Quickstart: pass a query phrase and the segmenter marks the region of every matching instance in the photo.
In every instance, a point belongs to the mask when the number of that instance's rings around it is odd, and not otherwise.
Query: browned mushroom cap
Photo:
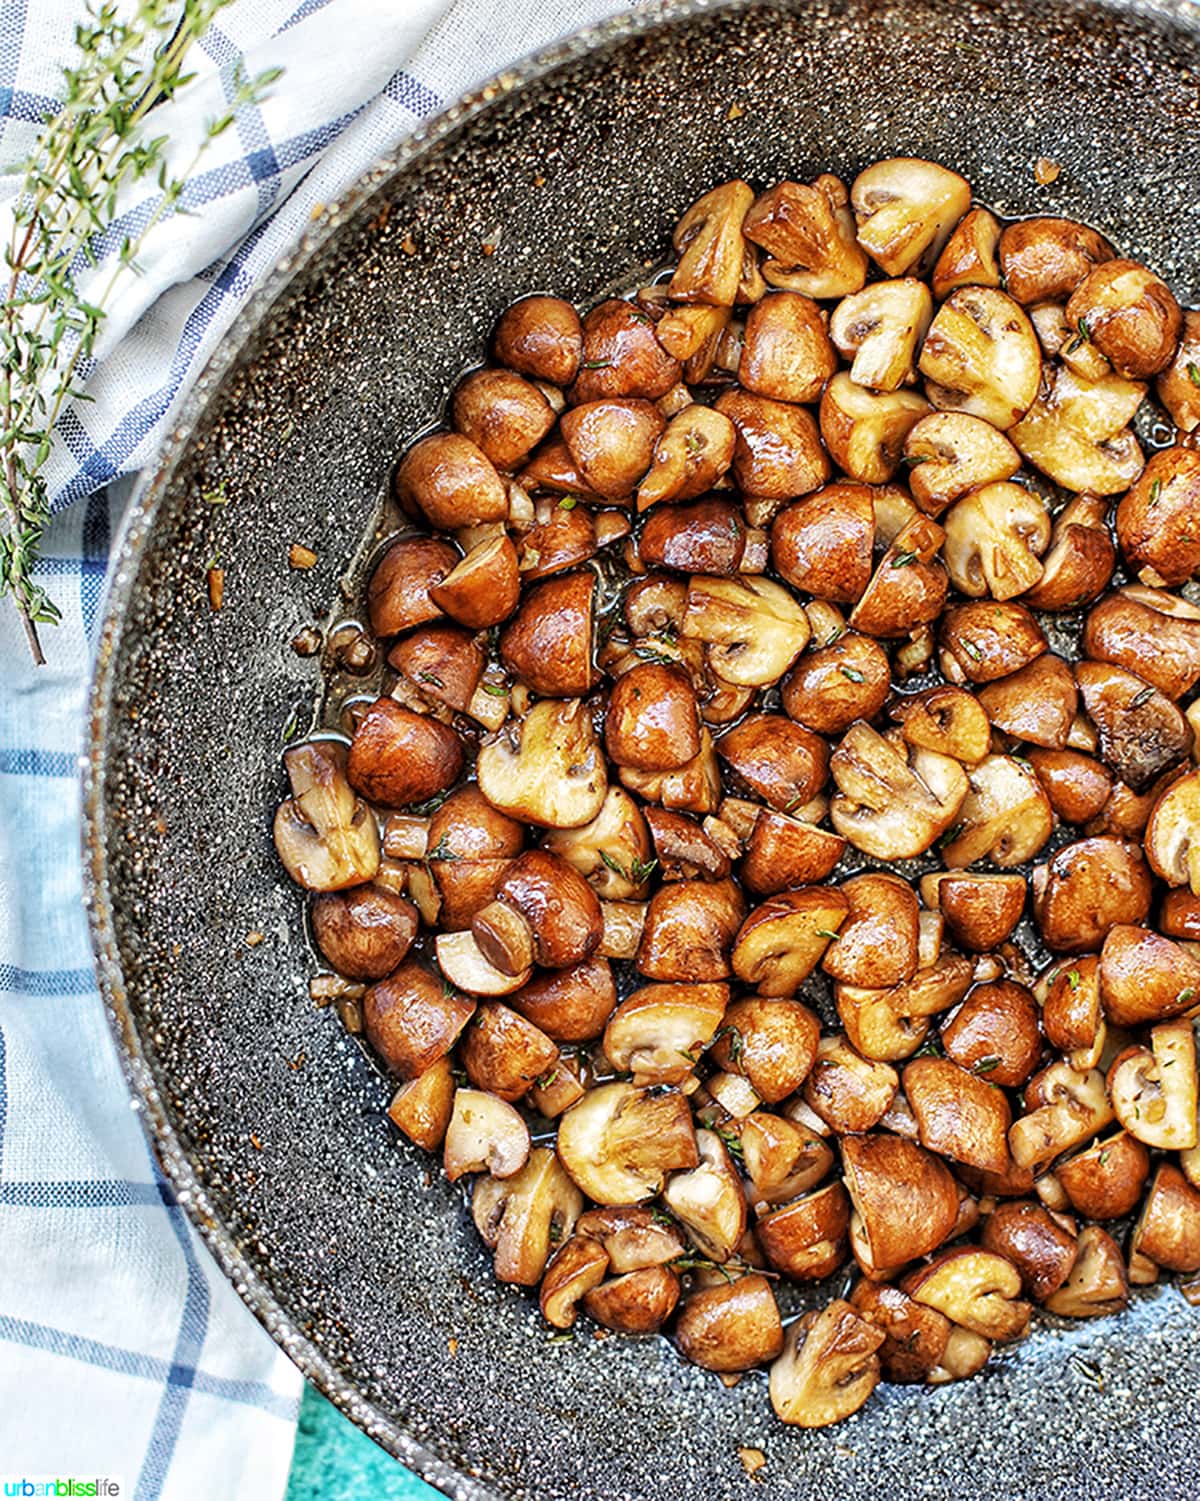
[[[1117,507],[1117,530],[1122,552],[1146,583],[1171,586],[1182,584],[1200,567],[1200,452],[1185,447],[1174,447],[1154,453]]]
[[[459,560],[458,551],[448,542],[436,538],[411,536],[394,542],[380,559],[373,572],[367,588],[367,603],[371,628],[377,636],[395,635],[440,617],[442,610],[430,593],[455,567]]]
[[[539,500],[534,509],[534,524],[521,537],[519,551],[519,569],[521,578],[527,582],[578,567],[594,556],[598,549],[597,516],[590,511],[577,507],[574,497],[565,496],[557,503],[550,499]],[[626,534],[629,522],[623,513],[613,512],[618,519]]]
[[[1090,1219],[1105,1220],[1120,1218],[1131,1212],[1140,1199],[1150,1166],[1149,1152],[1144,1145],[1125,1131],[1096,1142],[1089,1147],[1058,1164],[1054,1172],[1073,1209]]]
[[[807,804],[821,789],[828,775],[829,748],[819,736],[781,715],[761,713],[749,716],[716,741],[717,754],[743,784],[773,807],[785,811]]]
[[[1164,1161],[1159,1165],[1131,1241],[1131,1251],[1147,1257],[1158,1266],[1177,1272],[1194,1272],[1200,1269],[1200,1191],[1193,1187],[1174,1164]]]
[[[844,358],[852,362],[850,376],[856,384],[876,390],[890,391],[915,383],[915,353],[934,313],[929,288],[920,280],[906,278],[875,283],[841,300],[830,318],[830,337]]]
[[[650,470],[638,488],[637,503],[639,512],[661,502],[685,500],[703,494],[715,485],[731,466],[735,445],[735,430],[729,418],[709,407],[691,404],[675,415],[657,441]]]
[[[312,891],[336,891],[370,882],[378,872],[381,860],[378,830],[373,814],[352,790],[347,777],[347,749],[341,742],[321,740],[289,747],[283,758],[293,793],[277,810],[272,835],[281,861],[294,881]]]
[[[652,319],[631,303],[620,299],[609,299],[591,308],[582,321],[583,347],[579,371],[568,395],[573,406],[608,398],[642,398],[653,401],[679,383],[682,374],[681,365],[664,350],[655,337]]]
[[[939,685],[894,700],[889,709],[890,716],[901,724],[904,740],[910,745],[934,751],[967,764],[978,763],[987,755],[992,742],[988,718],[974,695],[954,685]]]
[[[925,338],[919,363],[929,401],[939,410],[962,411],[983,419],[1002,430],[1012,427],[1030,407],[1037,396],[1041,370],[1041,351],[1031,321],[1014,299],[998,288],[971,286],[954,291],[941,306]]]
[[[987,209],[973,208],[961,219],[951,235],[932,272],[932,294],[939,302],[961,286],[998,286],[1002,283],[997,257],[997,249],[1001,231],[999,222]]]
[[[1132,1026],[1177,1016],[1195,1009],[1200,988],[1200,962],[1180,944],[1144,928],[1122,921],[1112,926],[1105,937],[1100,962],[1100,986],[1105,1015],[1118,1026]]]
[[[455,558],[427,588],[430,604],[472,630],[486,628],[508,617],[516,607],[520,591],[517,552],[507,535],[500,534],[479,543],[460,560]],[[409,589],[411,577],[405,564],[403,589]],[[373,611],[371,623],[378,634],[389,634],[376,624]],[[397,628],[407,629],[407,624]]]
[[[841,1144],[846,1185],[856,1214],[855,1250],[869,1275],[900,1266],[934,1250],[952,1233],[958,1217],[959,1191],[945,1163],[915,1143],[886,1133],[847,1137]]]
[[[427,1151],[435,1151],[442,1143],[452,1114],[455,1085],[450,1056],[445,1055],[421,1074],[399,1085],[388,1108],[388,1117],[406,1137]]]
[[[551,830],[543,839],[543,847],[560,856],[585,878],[601,898],[616,900],[638,899],[645,896],[647,879],[654,865],[650,834],[642,811],[629,794],[619,787],[610,787],[598,814],[588,823],[576,828]]]
[[[825,1178],[833,1164],[833,1153],[820,1137],[783,1118],[756,1109],[741,1123],[740,1142],[746,1169],[752,1184],[752,1201],[757,1207],[784,1203],[810,1190]]]
[[[753,688],[773,684],[791,665],[807,643],[811,632],[805,613],[790,591],[760,576],[729,579],[696,574],[690,579],[682,634],[687,639],[705,642],[705,660],[710,671],[724,683]]]
[[[970,1074],[984,1078],[989,1084],[1016,1089],[1026,1082],[1036,1067],[1042,1052],[1037,1006],[1029,989],[1008,979],[975,986],[940,1035],[947,1057]]]
[[[485,1245],[495,1253],[495,1274],[500,1281],[533,1287],[541,1279],[553,1243],[568,1239],[583,1206],[582,1196],[564,1172],[553,1150],[540,1146],[532,1150],[526,1163],[517,1174],[499,1178],[492,1175],[478,1179],[475,1186],[472,1203],[472,1216]]]
[[[746,1075],[760,1100],[771,1105],[797,1090],[809,1073],[816,1055],[820,1032],[820,1020],[805,1006],[791,999],[755,996],[736,1001],[726,1011],[709,1053],[718,1067]]]
[[[514,470],[554,426],[555,413],[545,395],[536,385],[508,369],[481,369],[467,376],[457,387],[452,398],[452,416],[455,429],[473,442],[498,470]]]
[[[447,989],[438,977],[416,961],[407,961],[388,977],[367,989],[363,998],[363,1015],[366,1038],[390,1070],[407,1079],[416,1078],[449,1052],[476,1009],[474,1000]]]
[[[668,294],[677,301],[730,307],[737,301],[746,258],[749,250],[743,238],[743,221],[754,200],[753,191],[746,182],[734,179],[710,190],[689,207],[674,229],[673,243],[681,258],[670,283]]]
[[[700,1162],[692,1169],[672,1174],[663,1192],[663,1198],[669,1210],[682,1225],[700,1254],[718,1263],[728,1262],[746,1233],[747,1211],[742,1181],[719,1135],[710,1130],[700,1130],[695,1133]]]
[[[552,296],[532,295],[512,304],[500,318],[494,338],[494,353],[499,362],[533,379],[546,381],[556,386],[566,387],[576,376],[582,352],[582,335],[579,315],[568,302]]]
[[[1043,575],[1039,559],[1050,541],[1051,520],[1040,498],[1022,486],[1005,481],[975,489],[954,504],[945,520],[945,561],[954,585],[963,593],[974,598],[986,595],[1004,601],[1033,587]]]
[[[591,1208],[581,1216],[577,1224],[577,1234],[600,1243],[605,1251],[612,1272],[622,1274],[651,1266],[665,1265],[685,1254],[686,1242],[681,1230],[670,1217],[662,1213],[634,1206]]]
[[[865,1278],[854,1287],[849,1302],[863,1318],[886,1335],[879,1352],[884,1379],[898,1383],[929,1382],[942,1363],[953,1327],[944,1315],[915,1301],[897,1287]]]
[[[997,604],[990,601],[954,605],[943,614],[939,626],[939,639],[942,649],[942,667],[947,677],[956,682],[986,683],[1010,675],[1047,650],[1048,644],[1043,631],[1028,609],[1012,601]]]
[[[1063,1286],[1075,1265],[1078,1252],[1077,1238],[1048,1213],[1043,1205],[1027,1201],[1010,1201],[1000,1205],[985,1219],[981,1239],[984,1247],[1003,1256],[1018,1269],[1023,1291],[1036,1302],[1043,1303]]]
[[[1061,750],[1066,746],[1078,708],[1078,693],[1070,667],[1059,657],[1047,652],[1013,675],[982,686],[977,699],[994,728],[1017,739],[1053,750]]]
[[[716,812],[722,794],[720,771],[711,735],[706,728],[701,731],[701,748],[694,759],[675,771],[657,773],[641,772],[629,767],[619,769],[621,781],[648,802],[658,803],[667,808],[684,810],[700,815]]]
[[[868,262],[855,237],[855,226],[844,184],[832,174],[820,174],[811,186],[784,180],[759,197],[745,216],[741,227],[746,237],[764,248],[769,256],[762,268],[764,277],[773,286],[785,286],[812,298],[840,297],[858,291],[865,282]]]
[[[1089,658],[1114,664],[1138,675],[1175,700],[1190,692],[1200,678],[1200,609],[1186,600],[1160,590],[1133,586],[1107,596],[1090,611],[1085,626],[1082,648]]]
[[[1032,608],[1054,611],[1075,609],[1095,598],[1111,581],[1116,559],[1116,549],[1107,528],[1108,502],[1100,497],[1083,495],[1072,498],[1054,518],[1049,549],[1042,557],[1042,577],[1023,597]]]
[[[1155,389],[1159,399],[1180,432],[1192,433],[1200,423],[1200,379],[1195,372],[1200,372],[1200,310],[1184,311],[1181,337],[1172,361],[1158,377]]]
[[[487,1172],[497,1179],[512,1177],[524,1167],[530,1152],[530,1138],[526,1123],[513,1105],[485,1092],[460,1087],[455,1093],[452,1115],[445,1135],[443,1163],[447,1178],[453,1183],[469,1172]]]
[[[820,432],[831,457],[852,479],[872,484],[886,483],[891,480],[899,467],[908,433],[916,423],[930,411],[929,403],[915,392],[899,391],[877,393],[854,383],[845,371],[832,376],[825,387],[820,406]]]
[[[546,968],[562,968],[580,963],[593,955],[601,939],[602,925],[599,903],[594,891],[570,864],[547,850],[529,850],[512,862],[497,888],[496,900],[474,916],[471,931],[488,961],[507,974],[518,974],[534,962]]]
[[[965,948],[980,953],[992,952],[1008,939],[1022,914],[1027,890],[1025,878],[1019,875],[951,872],[929,874],[921,878],[921,896],[927,907],[940,911],[953,938]]]
[[[760,809],[748,839],[740,870],[741,879],[747,890],[760,895],[768,895],[791,888],[824,880],[835,867],[845,850],[847,842],[844,837],[772,809]]]
[[[1071,962],[1058,964],[1038,980],[1038,994],[1043,1006],[1042,1022],[1048,1041],[1056,1048],[1073,1054],[1094,1047],[1103,1026],[1100,999],[1099,955],[1083,955]]]
[[[581,1190],[598,1204],[625,1205],[641,1202],[659,1193],[668,1172],[696,1166],[699,1159],[690,1110],[684,1097],[675,1090],[651,1092],[626,1083],[611,1083],[591,1089],[561,1117],[558,1134],[558,1152],[564,1167]]]
[[[700,722],[696,697],[685,671],[671,666],[643,661],[617,679],[611,691],[605,722],[606,745],[615,764],[650,771],[665,771],[680,768],[697,755],[700,748]]]
[[[561,435],[552,434],[531,457],[516,477],[518,485],[526,492],[549,491],[582,499],[602,502],[604,498],[590,488]],[[627,498],[623,496],[618,498],[618,503],[625,503]],[[635,403],[635,407],[641,407],[643,403]],[[660,423],[664,420],[659,412]]]
[[[1025,1091],[1025,1114],[1014,1122],[1009,1134],[1009,1144],[1016,1166],[1040,1172],[1057,1156],[1091,1139],[1114,1119],[1103,1076],[1097,1068],[1079,1073],[1066,1062],[1055,1062],[1040,1071],[1030,1082]]]
[[[1165,282],[1142,265],[1128,260],[1112,259],[1098,266],[1075,288],[1066,306],[1067,323],[1077,328],[1120,375],[1128,379],[1144,379],[1159,373],[1170,363],[1178,343],[1183,320],[1179,305]]]
[[[855,603],[863,593],[870,578],[875,525],[872,492],[867,485],[840,481],[784,508],[773,521],[771,536],[772,562],[783,579],[794,587],[824,599]]]
[[[889,276],[919,275],[934,265],[954,227],[970,206],[970,186],[962,177],[946,168],[924,160],[903,157],[876,162],[856,177],[851,190],[851,200],[858,226],[858,242]]]
[[[463,745],[453,729],[430,716],[415,713],[388,697],[380,697],[371,704],[359,722],[349,752],[347,772],[351,785],[371,801],[395,808],[427,800],[451,786],[463,770]]]
[[[598,495],[620,501],[631,494],[649,470],[657,442],[665,427],[664,418],[654,403],[642,399],[613,397],[588,401],[564,413],[560,425],[562,436],[586,487]]]
[[[589,1041],[600,1036],[616,1002],[616,993],[610,966],[606,959],[592,958],[583,963],[537,975],[509,998],[509,1004],[557,1042],[570,1043]]]
[[[781,685],[783,707],[790,717],[821,734],[839,734],[857,719],[873,719],[885,703],[890,687],[890,666],[884,650],[872,637],[849,631],[830,644],[803,654]]]
[[[1034,915],[1046,945],[1057,952],[1080,953],[1097,948],[1113,925],[1140,922],[1148,915],[1152,891],[1151,875],[1139,848],[1125,841],[1103,836],[1077,841],[1058,850],[1046,864],[1035,867],[1031,879]]]
[[[1100,757],[1133,791],[1141,791],[1188,754],[1192,733],[1178,708],[1165,694],[1133,673],[1107,663],[1083,661],[1075,665],[1075,675],[1085,710],[1098,732]]]
[[[815,401],[839,364],[820,307],[810,299],[793,292],[771,292],[750,310],[746,318],[743,348],[738,374],[742,387],[756,394],[783,402],[806,403]]]
[[[841,889],[849,904],[848,914],[822,959],[822,968],[832,977],[855,986],[878,988],[892,987],[911,978],[918,965],[918,902],[915,894],[904,878],[885,872],[866,872],[842,883]]]
[[[377,886],[365,886],[347,892],[323,893],[314,900],[311,915],[314,938],[322,953],[334,968],[351,979],[381,979],[399,966],[410,948],[419,924],[418,912],[413,904],[401,896]]]
[[[1097,815],[1106,804],[1113,787],[1113,778],[1110,772],[1091,757],[1074,750],[1050,750],[1034,748],[1028,752],[1028,757],[1055,813],[1067,823],[1083,824]]]
[[[1190,1020],[1166,1021],[1150,1029],[1149,1046],[1123,1048],[1110,1066],[1107,1082],[1116,1117],[1130,1134],[1151,1148],[1186,1151],[1197,1146],[1197,1076],[1195,1044]]]
[[[927,1056],[910,1060],[903,1073],[903,1089],[917,1121],[921,1145],[953,1161],[962,1162],[986,1172],[1003,1173],[1009,1161],[1007,1136],[1012,1114],[1003,1092],[977,1073],[969,1072],[948,1059]]]
[[[879,1360],[877,1352],[884,1339],[883,1333],[858,1316],[848,1303],[838,1299],[821,1311],[806,1313],[786,1331],[784,1351],[770,1368],[769,1393],[774,1411],[782,1422],[806,1428],[819,1428],[841,1421],[862,1407],[879,1381]]]
[[[951,825],[967,793],[967,778],[957,761],[921,747],[898,746],[861,721],[851,726],[831,758],[830,769],[839,789],[829,808],[835,829],[860,850],[879,859],[911,858],[929,848]]]
[[[979,486],[1007,480],[1020,468],[1020,455],[1010,441],[988,422],[966,412],[933,412],[912,426],[905,441],[904,457],[909,469],[909,485],[919,507],[931,516],[938,516],[948,505]]]
[[[476,786],[467,785],[454,791],[430,817],[424,856],[434,876],[442,901],[438,922],[443,931],[467,929],[475,913],[494,898],[496,887],[510,860],[520,853],[524,844],[524,827],[490,805]]]
[[[757,987],[765,996],[790,996],[814,970],[848,911],[848,900],[837,888],[811,887],[774,896],[755,908],[741,925],[734,944],[731,959],[734,974]]]
[[[1010,294],[1024,305],[1046,302],[1063,302],[1096,266],[1113,259],[1114,251],[1106,239],[1090,227],[1065,218],[1040,217],[1018,221],[1006,227],[999,241],[1000,267]]]
[[[615,1008],[604,1031],[604,1054],[617,1072],[631,1074],[636,1086],[682,1083],[693,1070],[701,1054],[721,1024],[728,1001],[729,987],[720,983],[696,984],[652,984],[635,990]]]
[[[470,1027],[464,1033],[460,1047],[463,1065],[472,1084],[509,1102],[516,1101],[526,1094],[537,1079],[546,1075],[558,1062],[558,1048],[550,1038],[522,1015],[503,1004],[492,1003],[479,1007]]]
[[[394,646],[388,656],[388,662],[425,700],[443,704],[460,713],[468,710],[481,678],[486,662],[483,651],[469,632],[457,626],[425,626],[409,634]]]
[[[1074,1267],[1063,1286],[1044,1302],[1047,1310],[1059,1316],[1077,1318],[1108,1316],[1123,1311],[1129,1301],[1129,1282],[1120,1248],[1109,1233],[1097,1225],[1087,1225],[1080,1230]]]
[[[1177,778],[1183,774],[1183,766],[1166,771],[1143,792],[1135,792],[1123,781],[1114,779],[1110,796],[1098,815],[1085,826],[1084,832],[1090,835],[1107,834],[1117,837],[1138,840],[1143,836],[1159,795]]]
[[[703,1368],[720,1372],[743,1371],[776,1358],[783,1348],[783,1329],[773,1291],[766,1278],[753,1274],[692,1293],[682,1304],[675,1325],[675,1341],[682,1355]]]
[[[897,1072],[883,1062],[862,1058],[840,1035],[821,1038],[814,1064],[803,1087],[803,1098],[808,1107],[836,1133],[857,1133],[868,1131],[880,1121],[894,1099],[899,1083]]]
[[[730,974],[729,953],[745,910],[743,898],[735,881],[672,881],[656,891],[650,901],[636,958],[637,969],[649,978],[666,981],[706,982],[726,979]]]
[[[1164,893],[1160,909],[1158,925],[1162,933],[1170,937],[1200,940],[1200,898],[1188,890],[1175,889]]]
[[[941,1312],[955,1323],[985,1338],[1005,1342],[1019,1338],[1027,1329],[1031,1314],[1030,1304],[1020,1300],[1021,1278],[1016,1268],[1007,1258],[992,1251],[975,1247],[962,1247],[943,1252],[927,1265],[917,1269],[903,1279],[900,1287],[917,1301]]]
[[[941,527],[928,517],[916,513],[899,531],[882,557],[865,592],[850,615],[850,625],[871,635],[889,638],[912,635],[915,629],[937,618],[944,604],[948,587],[946,570],[938,554],[946,537]]]
[[[560,1246],[547,1267],[540,1291],[540,1306],[543,1317],[555,1328],[568,1329],[574,1326],[577,1315],[577,1306],[586,1294],[601,1283],[608,1274],[609,1258],[600,1242],[577,1234]]]
[[[739,507],[731,501],[715,497],[710,497],[692,504],[659,508],[649,519],[638,537],[638,555],[643,565],[654,568],[667,568],[683,572],[730,576],[738,573],[745,555],[747,531]],[[663,628],[660,624],[656,629],[641,630],[637,634],[655,634]],[[682,612],[678,624],[682,624]]]
[[[820,1280],[836,1271],[847,1259],[847,1234],[850,1217],[850,1204],[843,1186],[835,1182],[760,1216],[755,1227],[755,1234],[770,1265],[790,1278],[799,1281]]]
[[[792,499],[817,489],[831,477],[831,465],[822,445],[816,420],[805,407],[775,401],[739,389],[722,394],[714,408],[732,421],[737,434],[732,470],[736,485],[745,495],[778,500]]]
[[[457,433],[436,433],[418,441],[403,457],[394,476],[394,490],[399,503],[410,515],[424,518],[435,528],[447,530],[505,520],[508,510],[507,489],[489,458],[469,439]]]
[[[590,1316],[605,1327],[622,1334],[647,1334],[656,1332],[670,1316],[678,1300],[680,1289],[679,1279],[674,1272],[664,1266],[640,1269],[602,1284],[584,1295],[583,1307]]]
[[[592,657],[593,633],[593,602],[596,580],[594,573],[587,571],[548,578],[527,591],[517,612],[500,636],[500,652],[506,667],[540,697],[574,697],[586,692],[596,680]]]

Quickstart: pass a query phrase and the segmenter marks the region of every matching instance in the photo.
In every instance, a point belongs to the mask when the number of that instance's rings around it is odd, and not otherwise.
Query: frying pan
[[[1127,1317],[1037,1331],[971,1381],[939,1391],[886,1387],[846,1426],[810,1434],[777,1425],[758,1376],[729,1391],[657,1339],[551,1342],[529,1295],[497,1284],[458,1194],[386,1122],[387,1089],[331,1015],[308,1002],[302,898],[279,869],[268,837],[283,739],[310,722],[319,670],[287,649],[291,636],[333,603],[403,443],[437,417],[459,372],[482,355],[496,313],[520,294],[549,289],[582,301],[663,258],[677,212],[711,184],[737,174],[760,184],[831,168],[846,176],[888,154],[932,155],[965,173],[980,199],[1002,213],[1058,212],[1087,219],[1163,273],[1185,303],[1197,301],[1196,201],[1200,148],[1200,12],[1189,4],[1067,0],[835,0],[718,5],[695,0],[609,21],[513,69],[417,133],[326,218],[278,271],[204,373],[123,531],[93,689],[85,796],[85,868],[101,982],[130,1083],[178,1196],[246,1302],[302,1370],[381,1444],[454,1498],[749,1498],[739,1445],[766,1452],[766,1484],[781,1496],[1121,1500],[1194,1493],[1200,1322],[1172,1287],[1141,1293]],[[217,548],[226,571],[225,608],[209,610],[204,569]],[[311,573],[288,569],[292,540],[319,551]],[[1052,189],[1034,184],[1037,156],[1063,165]],[[217,483],[230,498],[221,508],[199,501]]]

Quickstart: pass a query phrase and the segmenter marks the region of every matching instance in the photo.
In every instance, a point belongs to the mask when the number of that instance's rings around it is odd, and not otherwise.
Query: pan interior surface
[[[181,1197],[246,1299],[288,1351],[368,1432],[452,1495],[612,1499],[752,1495],[737,1449],[762,1448],[770,1485],[831,1501],[883,1488],[903,1496],[1129,1498],[1191,1493],[1200,1355],[1196,1316],[1172,1288],[1143,1294],[1126,1317],[1065,1328],[1047,1322],[973,1381],[935,1392],[891,1386],[836,1432],[790,1432],[774,1421],[760,1376],[727,1390],[658,1340],[550,1340],[529,1294],[498,1285],[457,1190],[387,1122],[388,1091],[331,1014],[310,1004],[301,896],[277,865],[269,835],[284,741],[307,726],[319,692],[318,666],[288,649],[295,632],[330,610],[403,444],[436,419],[462,368],[481,359],[495,315],[517,296],[548,289],[583,302],[664,258],[675,217],[704,189],[734,175],[758,185],[832,170],[847,179],[880,156],[928,155],[964,173],[980,199],[1004,214],[1059,213],[1087,220],[1162,274],[1184,302],[1198,301],[1195,225],[1200,14],[1186,4],[845,2],[672,7],[659,27],[624,17],[507,76],[421,135],[297,255],[204,378],[126,532],[111,597],[94,701],[87,860],[102,979],[126,1063]],[[210,611],[204,573],[218,549],[226,577],[224,609]],[[320,555],[309,573],[288,568],[288,546],[298,540]],[[1032,165],[1044,155],[1063,167],[1052,189],[1037,186]],[[200,503],[219,484],[229,504]]]

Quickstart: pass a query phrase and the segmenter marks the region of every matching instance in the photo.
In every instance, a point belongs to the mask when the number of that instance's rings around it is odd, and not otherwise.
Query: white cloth
[[[261,105],[245,109],[203,162],[186,200],[196,211],[159,222],[139,255],[142,274],[122,273],[87,382],[90,400],[65,411],[47,476],[56,514],[38,576],[64,611],[63,625],[43,631],[48,667],[34,669],[9,601],[0,602],[0,1434],[0,1480],[109,1477],[137,1501],[188,1501],[212,1495],[270,1501],[285,1485],[302,1382],[217,1271],[162,1180],[128,1099],[96,991],[80,896],[77,772],[89,660],[111,536],[132,476],[149,462],[184,393],[260,279],[296,241],[319,207],[335,199],[416,124],[505,63],[582,23],[631,6],[628,0],[234,0],[190,58],[196,82],[149,115],[154,134],[170,133],[172,163],[189,161],[199,132],[234,85],[235,70],[286,69]],[[83,0],[2,0],[0,7],[0,162],[22,159],[44,114],[54,108]],[[149,181],[128,189],[120,206],[129,226],[154,209],[155,191]],[[18,178],[0,174],[0,222],[9,214]],[[103,259],[81,286],[107,285],[113,263]]]

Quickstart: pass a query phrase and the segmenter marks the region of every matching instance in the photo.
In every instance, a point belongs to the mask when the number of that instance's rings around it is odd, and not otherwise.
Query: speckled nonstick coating
[[[86,791],[85,861],[102,983],[129,1076],[178,1195],[248,1304],[302,1369],[379,1442],[455,1498],[749,1498],[738,1445],[766,1451],[766,1486],[780,1496],[1114,1500],[1193,1495],[1197,1477],[1200,1321],[1172,1287],[1142,1295],[1128,1317],[1038,1331],[971,1381],[939,1392],[890,1387],[843,1427],[807,1435],[775,1423],[759,1375],[728,1392],[657,1339],[550,1342],[529,1295],[497,1284],[456,1190],[386,1122],[387,1090],[329,1013],[309,1002],[301,898],[275,861],[268,832],[286,727],[308,723],[319,670],[287,649],[290,636],[332,603],[402,442],[436,416],[459,370],[480,356],[495,314],[518,294],[549,288],[583,300],[664,255],[673,218],[699,191],[732,174],[762,183],[832,167],[846,175],[889,153],[933,155],[966,173],[980,197],[1004,212],[1060,211],[1094,221],[1195,301],[1200,13],[1187,4],[857,2],[839,5],[687,5],[614,20],[516,68],[420,132],[345,205],[334,206],[252,306],[200,381],[122,538],[97,668]],[[204,570],[218,549],[226,572],[225,609],[209,611]],[[1035,187],[1031,165],[1045,154],[1064,167],[1052,189]],[[320,552],[309,574],[288,569],[291,540]],[[229,503],[205,504],[201,493],[220,483]]]

